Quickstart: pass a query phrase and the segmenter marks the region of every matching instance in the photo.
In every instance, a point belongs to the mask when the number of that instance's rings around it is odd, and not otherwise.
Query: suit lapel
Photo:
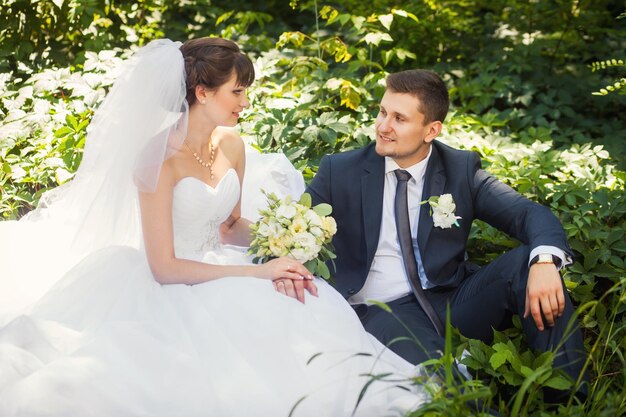
[[[427,167],[424,182],[424,186],[422,196],[422,201],[426,200],[432,196],[439,196],[443,193],[446,182],[446,178],[443,164],[437,148],[433,142],[431,156]],[[424,253],[429,235],[433,227],[433,221],[429,204],[424,204],[421,208],[419,213],[418,234],[417,239],[422,259],[424,259]]]
[[[384,158],[377,155],[372,148],[363,166],[363,173],[361,179],[361,205],[363,212],[363,220],[364,234],[366,242],[367,260],[367,269],[371,265],[379,240],[382,215],[382,211],[384,184]]]

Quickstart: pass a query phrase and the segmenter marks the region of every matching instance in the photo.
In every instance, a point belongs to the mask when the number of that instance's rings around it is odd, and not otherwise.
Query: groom
[[[318,172],[307,189],[316,204],[324,202],[332,205],[338,229],[333,241],[336,249],[336,288],[354,307],[366,330],[386,344],[399,337],[410,337],[411,341],[396,341],[388,347],[414,364],[440,355],[444,348],[445,305],[450,304],[450,321],[466,336],[491,343],[493,330],[509,326],[512,315],[520,316],[528,342],[533,349],[545,351],[561,344],[554,362],[576,380],[582,370],[584,354],[581,332],[576,325],[568,331],[567,325],[575,312],[558,270],[572,262],[572,254],[561,225],[549,209],[528,200],[481,169],[479,157],[475,153],[452,148],[436,140],[449,107],[448,93],[444,83],[435,73],[423,70],[411,70],[389,75],[375,124],[377,140],[361,149],[323,157]],[[520,241],[520,245],[481,268],[466,259],[466,245],[473,219],[482,220]],[[402,323],[384,310],[372,304],[369,300],[385,301]],[[438,207],[431,198],[440,197]],[[431,204],[419,204],[430,199]]]

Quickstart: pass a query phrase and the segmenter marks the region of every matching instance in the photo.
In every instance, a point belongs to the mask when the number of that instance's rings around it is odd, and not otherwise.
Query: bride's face
[[[215,126],[236,126],[241,112],[246,108],[250,106],[247,96],[246,88],[237,84],[237,77],[234,71],[229,80],[214,91],[205,91],[203,96],[199,101],[204,108],[204,112],[207,118],[211,120]]]

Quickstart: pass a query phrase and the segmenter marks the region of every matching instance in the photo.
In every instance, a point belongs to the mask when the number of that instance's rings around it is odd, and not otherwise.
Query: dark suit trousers
[[[468,275],[456,289],[431,289],[424,292],[445,324],[446,305],[450,302],[451,324],[467,337],[479,339],[487,343],[492,341],[494,328],[500,330],[510,326],[512,315],[519,315],[530,347],[541,352],[559,347],[553,366],[562,368],[576,381],[582,370],[585,358],[583,342],[569,295],[565,292],[566,305],[563,315],[557,319],[553,328],[546,325],[544,331],[538,330],[531,315],[523,319],[528,272],[529,248],[523,245],[504,254],[483,268],[468,266]],[[405,359],[416,364],[432,357],[438,357],[444,350],[444,338],[439,336],[413,295],[388,303],[396,317],[375,306],[356,308],[365,329],[380,340]],[[574,326],[567,327],[571,320]],[[412,340],[397,340],[406,337]]]

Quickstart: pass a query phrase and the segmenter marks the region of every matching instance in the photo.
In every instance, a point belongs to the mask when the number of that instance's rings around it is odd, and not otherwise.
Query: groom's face
[[[398,93],[387,90],[381,101],[380,110],[375,122],[376,136],[376,151],[379,155],[391,157],[401,167],[406,168],[419,162],[427,156],[431,141],[441,132],[441,122],[437,121],[426,123],[425,115],[420,110],[421,104],[418,98],[408,93]]]

